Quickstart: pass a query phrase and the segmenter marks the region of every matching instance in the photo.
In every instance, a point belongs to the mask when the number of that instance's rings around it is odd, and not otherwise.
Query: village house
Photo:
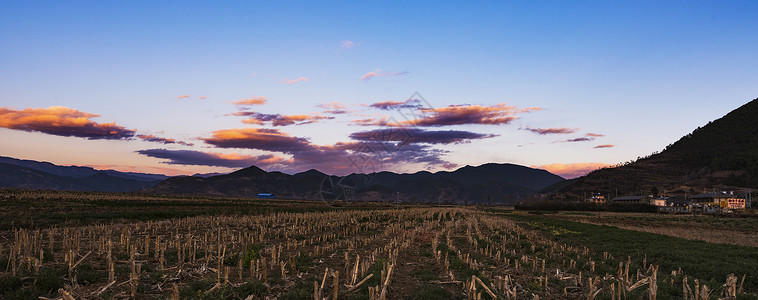
[[[712,209],[718,208],[731,210],[736,209],[742,209],[746,208],[746,197],[735,195],[734,192],[713,192],[711,193],[703,193],[689,197],[690,202],[695,206],[705,209],[709,208]]]
[[[644,198],[646,198],[643,196],[621,196],[611,199],[612,203],[642,203]]]
[[[588,202],[599,203],[599,204],[606,203],[606,199],[605,196],[598,194],[594,194],[588,199],[587,200]]]
[[[667,204],[668,197],[657,197],[650,200],[650,204],[660,207],[666,206]]]

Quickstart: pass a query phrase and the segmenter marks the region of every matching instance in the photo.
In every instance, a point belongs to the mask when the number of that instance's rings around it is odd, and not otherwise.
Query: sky
[[[758,97],[758,1],[407,1],[370,3],[365,1],[0,1],[0,155],[68,165],[172,175],[227,172],[254,165],[268,171],[292,173],[313,169],[336,175],[382,171],[405,172],[453,170],[470,164],[511,163],[547,170],[570,179],[600,167],[626,162],[661,150],[689,132]]]

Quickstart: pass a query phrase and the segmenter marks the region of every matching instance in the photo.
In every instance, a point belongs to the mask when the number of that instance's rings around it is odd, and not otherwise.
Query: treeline
[[[645,203],[610,203],[604,204],[589,202],[559,201],[525,201],[515,205],[515,210],[531,210],[554,211],[599,211],[622,212],[640,212],[653,213],[658,212],[657,206]]]

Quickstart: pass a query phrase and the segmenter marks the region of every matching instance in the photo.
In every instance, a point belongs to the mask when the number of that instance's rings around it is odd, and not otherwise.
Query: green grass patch
[[[586,247],[594,251],[596,257],[604,251],[608,252],[617,259],[624,260],[631,256],[633,266],[641,266],[646,255],[648,264],[652,263],[660,266],[659,274],[666,274],[681,268],[685,274],[706,282],[714,282],[708,286],[714,288],[723,284],[728,274],[733,273],[741,278],[743,274],[747,275],[744,287],[746,291],[756,292],[758,288],[758,248],[724,244],[715,244],[702,241],[689,240],[663,235],[623,229],[609,226],[601,226],[537,216],[508,216],[507,217],[520,221],[524,221],[531,227],[535,224],[540,224],[538,228],[561,228],[573,233],[552,235],[554,240],[578,247]]]

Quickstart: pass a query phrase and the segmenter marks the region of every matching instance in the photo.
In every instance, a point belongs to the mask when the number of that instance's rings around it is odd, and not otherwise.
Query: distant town
[[[612,197],[609,201],[606,196],[599,194],[594,194],[584,200],[586,201],[601,204],[607,203],[630,204],[650,204],[658,207],[660,212],[665,212],[680,213],[684,212],[691,213],[744,213],[751,208],[752,199],[750,190],[743,190],[739,191],[729,191],[707,192],[691,195],[649,195],[645,196],[637,195]]]

